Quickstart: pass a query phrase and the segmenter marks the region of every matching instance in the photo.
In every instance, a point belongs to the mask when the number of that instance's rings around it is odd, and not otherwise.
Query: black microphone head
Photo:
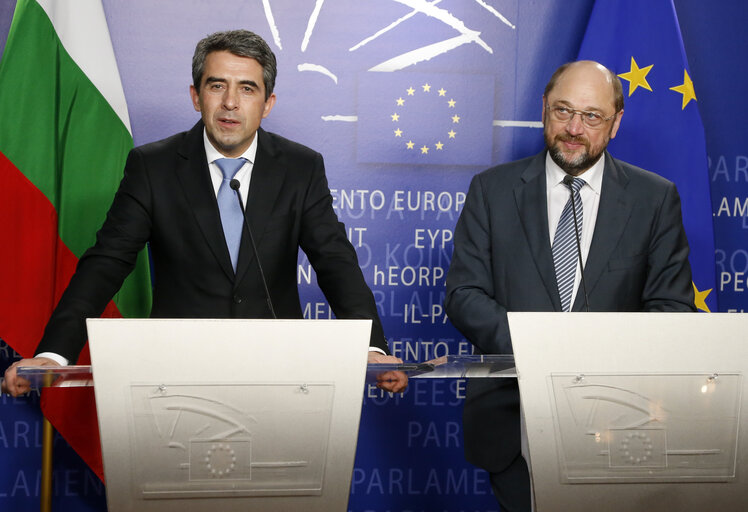
[[[574,178],[572,175],[566,174],[563,179],[563,183],[568,186],[571,186],[573,182]],[[233,189],[233,184],[232,186]],[[233,183],[233,179],[232,182]]]
[[[230,182],[230,186],[232,190],[237,191],[238,191],[240,187],[240,183],[239,180],[235,179],[232,179]]]

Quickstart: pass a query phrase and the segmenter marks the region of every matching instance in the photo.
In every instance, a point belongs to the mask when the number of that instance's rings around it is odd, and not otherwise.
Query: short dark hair
[[[254,33],[246,30],[233,30],[213,33],[198,42],[192,59],[192,73],[193,85],[199,94],[200,86],[204,71],[205,61],[209,53],[220,51],[227,51],[237,56],[251,58],[257,61],[263,68],[263,80],[265,88],[265,100],[273,93],[277,72],[276,57],[266,42],[261,37]]]
[[[607,68],[601,65],[608,74],[613,87],[614,99],[614,105],[616,113],[624,109],[624,99],[623,88],[620,80],[617,75]],[[554,72],[546,86],[544,92],[546,99],[556,84],[561,75],[571,66],[581,61],[575,61],[573,62],[568,62],[562,65]]]

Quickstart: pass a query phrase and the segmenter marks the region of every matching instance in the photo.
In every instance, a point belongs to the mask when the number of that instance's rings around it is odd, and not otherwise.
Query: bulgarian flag
[[[0,239],[4,243],[0,255],[0,337],[23,357],[32,357],[52,311],[73,274],[79,257],[93,244],[122,176],[125,159],[133,144],[127,109],[101,0],[18,0],[0,67]],[[48,419],[94,471],[103,479],[99,437],[92,388],[70,388],[45,391],[41,406]],[[143,251],[133,272],[102,316],[148,316],[151,298],[147,254]],[[89,364],[88,352],[86,348],[77,363]]]

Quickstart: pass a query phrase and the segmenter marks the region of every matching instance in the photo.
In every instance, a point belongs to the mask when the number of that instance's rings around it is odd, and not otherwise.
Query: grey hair
[[[203,76],[206,58],[210,53],[220,51],[227,51],[237,56],[252,58],[260,64],[263,70],[263,80],[265,88],[265,99],[267,100],[272,93],[274,89],[277,72],[277,66],[276,57],[266,42],[258,34],[245,30],[231,30],[211,34],[199,41],[195,49],[192,62],[192,73],[193,85],[199,94],[200,86]]]

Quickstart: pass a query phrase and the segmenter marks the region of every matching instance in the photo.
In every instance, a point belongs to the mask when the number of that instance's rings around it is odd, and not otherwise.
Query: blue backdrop
[[[263,1],[137,0],[103,0],[130,114],[136,146],[188,129],[198,118],[188,96],[191,57],[196,41],[212,31],[244,27],[264,36],[278,56],[277,106],[262,126],[323,152],[338,216],[347,225],[365,276],[375,295],[393,353],[410,362],[447,354],[471,353],[471,345],[448,322],[443,313],[444,280],[452,253],[452,234],[471,176],[489,166],[533,154],[542,147],[541,96],[546,80],[557,66],[578,56],[594,1],[451,0],[285,1]],[[463,462],[460,427],[463,381],[412,381],[404,395],[393,395],[367,388],[349,509],[353,511],[497,511],[485,474]],[[748,79],[747,5],[741,2],[708,3],[697,0],[675,2],[706,137],[715,235],[716,291],[721,311],[743,311],[748,305],[748,157],[746,128]],[[16,399],[0,398],[0,510],[38,509],[40,428],[37,395]],[[61,439],[55,445],[55,507],[68,511],[105,511],[104,489]],[[326,318],[331,315],[302,254],[298,274],[307,318]],[[5,41],[14,6],[14,1],[0,3],[0,53]],[[0,354],[3,370],[15,355],[3,344]]]

